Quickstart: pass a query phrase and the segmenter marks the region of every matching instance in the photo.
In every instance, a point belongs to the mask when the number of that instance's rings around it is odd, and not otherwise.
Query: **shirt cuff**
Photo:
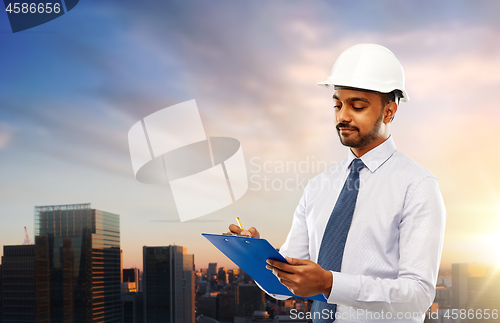
[[[332,273],[332,285],[330,293],[330,295],[324,294],[322,295],[324,296],[326,301],[328,302],[329,299],[334,287],[335,280],[335,276],[333,271],[329,271]]]
[[[339,304],[344,302],[349,299],[356,299],[359,291],[359,279],[354,275],[332,271],[332,288],[328,297],[327,302],[333,304]]]

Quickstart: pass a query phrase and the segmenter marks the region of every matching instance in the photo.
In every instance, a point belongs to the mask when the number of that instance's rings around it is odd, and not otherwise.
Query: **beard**
[[[368,145],[378,138],[381,125],[382,125],[383,113],[381,113],[379,117],[376,121],[369,133],[365,135],[361,135],[357,138],[343,138],[340,131],[340,127],[355,130],[359,133],[359,128],[348,125],[350,124],[340,123],[336,125],[337,132],[340,140],[343,145],[353,148],[359,148],[364,147]]]

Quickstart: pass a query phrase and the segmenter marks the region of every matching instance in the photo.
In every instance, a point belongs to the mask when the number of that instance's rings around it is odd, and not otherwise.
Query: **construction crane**
[[[28,232],[26,226],[24,227],[26,238],[25,236],[25,240],[23,244],[25,245],[29,245],[31,244],[29,239]]]

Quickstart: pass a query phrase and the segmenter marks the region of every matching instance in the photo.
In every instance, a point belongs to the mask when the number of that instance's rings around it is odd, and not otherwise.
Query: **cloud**
[[[8,144],[9,143],[11,138],[11,134],[6,132],[0,132],[0,149],[4,149]]]
[[[210,232],[226,231],[219,222],[229,223],[237,213],[247,226],[257,226],[275,247],[284,241],[301,193],[300,188],[290,191],[249,191],[236,203],[188,226],[189,232],[174,224],[178,222],[175,205],[168,189],[138,184],[134,181],[127,143],[127,131],[137,120],[168,106],[195,98],[208,136],[230,136],[240,140],[246,158],[260,157],[260,165],[266,161],[299,162],[307,159],[335,161],[345,158],[347,149],[338,143],[331,106],[331,91],[315,85],[328,75],[335,59],[346,47],[363,42],[375,42],[389,47],[404,64],[411,103],[402,105],[391,128],[398,148],[438,176],[448,213],[444,258],[445,263],[478,259],[479,251],[489,245],[479,238],[493,232],[500,178],[493,170],[500,162],[500,155],[496,152],[500,114],[492,97],[499,85],[499,2],[462,0],[406,2],[397,0],[317,2],[313,5],[297,1],[247,2],[222,1],[218,2],[142,1],[124,0],[120,2],[85,2],[72,14],[40,27],[58,31],[53,33],[4,38],[0,79],[0,120],[10,127],[0,126],[0,147],[4,163],[3,172],[4,213],[17,215],[2,218],[2,228],[16,227],[21,214],[31,214],[32,205],[86,201],[121,215],[122,244],[127,251],[144,244],[180,242],[200,259],[225,263],[226,259],[213,253],[193,227]],[[266,174],[272,179],[296,178],[291,174]],[[13,243],[7,231],[1,236],[4,244]],[[312,171],[299,179],[313,176]],[[140,261],[140,248],[135,256]]]
[[[432,22],[416,29],[410,21],[402,28],[386,31],[382,25],[369,29],[346,23],[345,14],[355,9],[344,3],[334,6],[321,4],[317,6],[270,4],[229,4],[223,8],[199,3],[195,5],[149,2],[138,8],[133,2],[125,2],[125,6],[119,8],[112,5],[87,7],[88,13],[106,28],[106,32],[94,33],[92,37],[76,38],[63,37],[57,42],[58,66],[68,67],[73,77],[61,90],[72,95],[61,102],[54,102],[56,93],[47,92],[45,97],[23,102],[25,108],[17,111],[16,119],[51,136],[58,149],[81,160],[86,148],[109,154],[128,162],[126,141],[122,137],[135,120],[167,106],[193,98],[197,99],[208,136],[226,135],[240,138],[247,154],[296,159],[313,152],[323,151],[336,143],[333,115],[330,110],[330,93],[314,84],[327,76],[335,59],[342,50],[358,42],[378,42],[388,45],[401,59],[406,68],[411,97],[429,111],[433,107],[426,102],[439,99],[439,105],[456,106],[456,102],[448,99],[459,91],[467,80],[476,88],[496,82],[499,74],[493,55],[485,61],[480,45],[496,38],[490,27],[482,25],[473,27],[450,20],[432,19],[433,14],[419,18]],[[382,18],[391,13],[384,7],[366,2],[359,15],[366,15],[370,8],[379,12]],[[403,21],[405,11],[427,11],[424,5],[401,5],[402,14],[394,21]],[[337,154],[325,152],[321,158],[337,158]],[[495,73],[473,73],[489,68]],[[338,13],[337,19],[330,19],[332,11]],[[118,120],[109,114],[120,114]],[[137,10],[145,14],[137,16]]]
[[[8,124],[4,123],[0,123],[0,150],[5,149],[6,149],[12,140],[14,135],[15,129],[14,127]]]

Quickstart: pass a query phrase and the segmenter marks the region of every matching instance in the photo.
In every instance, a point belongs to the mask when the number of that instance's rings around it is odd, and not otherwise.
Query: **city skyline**
[[[216,248],[212,246],[220,254],[219,257],[203,257],[203,264],[197,264],[196,258],[196,254],[193,253],[194,258],[193,260],[196,272],[202,269],[209,269],[212,265],[220,268],[224,267],[230,270],[241,269]],[[482,266],[492,272],[500,271],[500,265],[494,261],[485,262],[462,262],[450,263],[449,266],[441,264],[439,270],[441,272],[449,272],[451,273],[452,265],[461,264],[470,264]],[[122,247],[121,251],[122,257],[122,261],[124,261],[123,268],[136,268],[143,272],[142,262],[136,265],[135,261],[127,261],[127,252]],[[139,246],[141,249],[158,247],[168,245],[176,246],[176,243],[168,243],[161,245],[147,245]],[[26,245],[19,243],[12,243],[6,244],[3,246],[11,246]],[[30,239],[30,245],[36,244]],[[54,206],[70,206],[62,204]],[[91,205],[88,203],[84,203],[80,205]],[[36,206],[36,208],[42,208],[45,206]],[[189,246],[184,248],[189,250]],[[28,241],[25,238],[24,242]],[[133,266],[129,264],[134,263]]]
[[[212,244],[208,243],[212,248],[214,252],[204,256],[198,265],[196,259],[196,255],[193,252],[195,269],[199,270],[203,268],[209,268],[211,264],[221,265],[221,267],[225,267],[228,269],[238,269],[240,268],[216,248]],[[441,263],[440,267],[440,271],[450,271],[452,267],[452,264],[467,263],[483,265],[490,267],[494,271],[500,270],[500,264],[493,260],[488,261],[476,262],[469,262],[465,261],[446,264]],[[142,262],[138,263],[134,260],[127,259],[127,252],[121,247],[123,266],[123,268],[137,268],[142,271]],[[8,246],[25,245],[28,240],[31,245],[35,244],[34,239],[30,238],[28,239],[24,236],[24,243],[8,243],[3,246]],[[176,245],[176,243],[165,242],[164,244],[158,245],[154,245],[148,244],[140,246],[134,246],[137,248],[141,248],[141,251],[145,247],[156,247],[166,245]],[[72,205],[64,204],[48,206],[35,206],[35,210],[47,207],[67,207]],[[78,203],[77,205],[91,205],[91,203]],[[35,228],[32,236],[29,233],[29,237],[34,237],[36,236]],[[186,248],[194,247],[188,243]],[[36,228],[36,222],[32,227]],[[275,245],[274,247],[278,248],[280,247]],[[36,217],[36,210],[35,215]]]
[[[347,149],[338,142],[331,103],[332,92],[315,85],[328,75],[336,57],[349,46],[364,42],[380,43],[393,51],[404,65],[410,102],[400,106],[392,126],[392,133],[398,149],[434,173],[438,179],[448,213],[442,259],[442,268],[451,268],[452,263],[491,263],[500,266],[500,173],[492,171],[500,162],[500,155],[496,152],[500,114],[494,94],[500,82],[500,38],[498,18],[500,3],[484,1],[401,2],[394,0],[305,4],[298,2],[237,3],[229,1],[210,5],[200,1],[189,4],[143,2],[139,9],[135,1],[126,0],[119,3],[80,2],[77,8],[60,18],[28,31],[12,34],[5,15],[0,15],[0,148],[0,245],[14,245],[23,243],[25,225],[34,242],[33,207],[43,205],[86,203],[121,216],[121,244],[124,251],[124,267],[142,267],[142,246],[183,245],[194,255],[197,268],[214,261],[227,268],[233,268],[231,262],[202,237],[201,233],[223,233],[238,215],[245,227],[255,227],[278,249],[285,240],[305,182],[318,173],[323,164],[332,165],[346,157]],[[134,123],[155,111],[191,99],[196,99],[207,136],[232,136],[240,141],[247,167],[250,188],[242,198],[228,207],[195,220],[181,223],[169,188],[141,184],[135,180],[128,149],[127,132]]]
[[[294,298],[283,301],[277,301],[266,295],[242,269],[230,270],[215,263],[209,263],[207,268],[194,270],[194,255],[189,254],[186,247],[173,245],[163,246],[143,246],[144,273],[135,269],[121,268],[122,277],[117,273],[119,248],[113,241],[113,235],[119,232],[116,225],[119,215],[90,208],[89,204],[46,206],[37,208],[38,229],[41,235],[36,237],[36,245],[23,245],[5,246],[0,270],[0,322],[16,322],[21,318],[27,322],[45,322],[52,321],[64,313],[66,320],[73,321],[72,313],[82,313],[77,296],[74,300],[70,292],[74,285],[70,281],[76,268],[71,264],[75,258],[72,253],[85,253],[86,234],[92,232],[92,258],[97,255],[99,267],[104,263],[104,277],[113,266],[113,280],[121,282],[121,314],[125,322],[147,322],[151,321],[188,323],[201,320],[200,315],[223,322],[240,323],[249,319],[265,322],[289,321],[295,314],[306,315],[310,310],[310,301],[306,298]],[[426,315],[426,322],[454,322],[454,318],[468,318],[463,322],[481,322],[488,317],[493,322],[499,322],[497,305],[500,298],[500,273],[497,268],[477,264],[459,263],[438,277],[435,299]],[[93,295],[87,295],[84,299],[94,299],[104,292],[108,297],[115,293],[110,285],[111,279],[105,279],[104,289]],[[108,322],[119,314],[113,309],[106,316],[106,310],[91,321]],[[93,278],[92,287],[100,286],[101,277]],[[115,257],[106,259],[106,253]],[[104,249],[98,246],[104,241]],[[83,248],[72,248],[79,245]]]

